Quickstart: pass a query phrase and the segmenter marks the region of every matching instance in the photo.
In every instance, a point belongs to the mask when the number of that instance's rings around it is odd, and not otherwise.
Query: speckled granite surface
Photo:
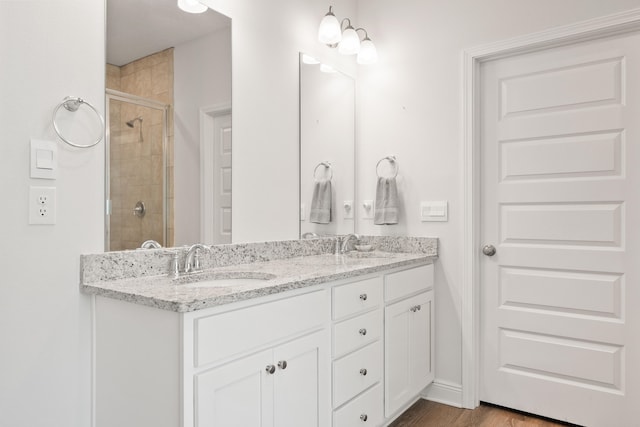
[[[186,312],[249,299],[328,282],[382,271],[398,267],[431,263],[437,256],[437,238],[398,238],[362,236],[360,241],[373,245],[375,252],[332,255],[335,240],[330,238],[223,245],[213,246],[211,252],[203,261],[204,271],[172,279],[167,274],[173,251],[178,251],[182,262],[187,248],[125,251],[81,256],[81,290],[86,293],[94,294],[173,311]],[[196,284],[209,279],[238,279],[242,278],[263,280],[236,280],[219,282],[223,285],[201,287]]]

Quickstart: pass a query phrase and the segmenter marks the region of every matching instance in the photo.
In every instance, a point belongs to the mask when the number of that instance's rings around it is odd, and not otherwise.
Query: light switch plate
[[[30,177],[33,178],[55,180],[57,177],[57,171],[58,167],[57,162],[57,146],[55,141],[33,139],[32,137],[30,145]]]
[[[420,217],[422,222],[444,222],[448,221],[448,201],[424,201],[420,203]]]

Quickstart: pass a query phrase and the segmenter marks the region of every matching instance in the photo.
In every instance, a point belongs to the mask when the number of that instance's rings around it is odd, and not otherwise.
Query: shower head
[[[131,128],[133,128],[135,124],[136,121],[140,121],[142,123],[143,120],[141,116],[138,117],[127,122],[126,123],[127,126]]]

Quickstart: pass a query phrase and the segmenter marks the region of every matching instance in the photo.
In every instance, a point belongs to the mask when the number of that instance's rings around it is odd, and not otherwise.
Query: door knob
[[[493,245],[487,244],[488,245],[483,246],[482,251],[484,255],[489,256],[494,256],[496,253],[496,249]]]

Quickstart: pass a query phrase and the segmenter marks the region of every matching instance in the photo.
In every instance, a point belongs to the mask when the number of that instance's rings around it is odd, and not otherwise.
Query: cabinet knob
[[[283,360],[281,361],[279,361],[277,365],[279,368],[283,370],[287,368],[287,361]]]
[[[366,414],[361,414],[360,419],[361,421],[366,422],[368,419],[368,415]]]
[[[412,312],[416,312],[417,310],[416,306],[414,306],[410,308],[411,313]]]
[[[367,334],[367,330],[365,328],[361,328],[359,331],[359,334],[363,336],[365,336]]]
[[[268,374],[274,374],[276,369],[277,368],[273,365],[267,365],[265,369]]]
[[[367,374],[367,369],[363,368],[360,370],[360,374],[363,376],[366,376]]]
[[[418,311],[421,310],[421,305],[417,305],[417,309]]]
[[[363,295],[362,293],[359,297],[362,301],[366,301],[367,299],[367,295],[365,292]]]

